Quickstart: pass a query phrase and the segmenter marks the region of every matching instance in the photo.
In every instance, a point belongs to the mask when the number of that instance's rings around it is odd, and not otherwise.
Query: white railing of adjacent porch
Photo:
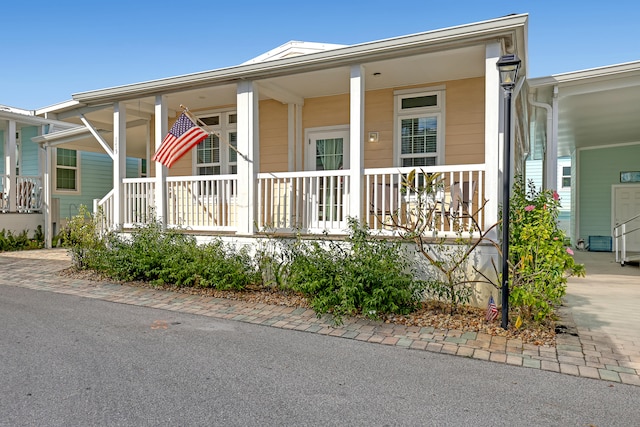
[[[258,209],[257,222],[259,231],[271,230],[276,231],[292,231],[296,230],[313,233],[325,231],[343,233],[346,229],[347,215],[349,211],[349,194],[350,182],[348,170],[332,170],[326,171],[258,173],[257,205]]]
[[[42,212],[43,195],[42,176],[31,176],[19,175],[15,177],[16,198],[15,203],[15,212],[24,213]],[[11,203],[8,190],[11,183],[7,182],[13,178],[7,175],[0,175],[0,212],[7,212],[11,211]]]
[[[125,227],[130,227],[144,224],[155,221],[155,184],[156,180],[153,178],[127,178],[123,180],[123,223]]]

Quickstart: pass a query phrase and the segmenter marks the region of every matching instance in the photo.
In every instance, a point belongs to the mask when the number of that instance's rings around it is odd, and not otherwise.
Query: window
[[[237,114],[233,112],[223,112],[200,117],[198,118],[205,124],[204,129],[213,133],[196,146],[195,167],[195,175],[206,175],[237,174],[237,134],[236,130],[237,122]]]
[[[562,167],[562,186],[563,188],[567,188],[571,187],[571,167],[565,167]]]
[[[443,91],[419,92],[398,91],[395,96],[396,100],[397,140],[398,165],[404,167],[434,166],[442,162],[443,153],[441,132],[443,128],[442,118],[443,104]]]
[[[61,148],[57,148],[56,153],[56,190],[61,191],[79,191],[78,185],[79,167],[79,160],[76,150],[72,150]]]
[[[145,159],[139,159],[139,177],[144,178],[146,178],[148,174],[147,173],[147,160]]]

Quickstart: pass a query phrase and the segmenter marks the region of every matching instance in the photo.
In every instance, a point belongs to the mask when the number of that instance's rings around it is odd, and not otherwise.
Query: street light
[[[504,142],[503,195],[502,226],[502,285],[501,289],[502,293],[502,320],[501,327],[506,330],[508,326],[509,294],[509,214],[510,192],[511,182],[510,178],[511,136],[511,102],[512,92],[515,86],[518,72],[521,62],[516,54],[502,55],[497,62],[497,66],[500,76],[500,84],[504,91],[504,111],[505,115],[504,126]]]

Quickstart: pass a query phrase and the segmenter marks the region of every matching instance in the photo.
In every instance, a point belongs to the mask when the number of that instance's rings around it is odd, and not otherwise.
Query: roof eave
[[[104,102],[110,102],[145,96],[151,96],[207,86],[233,83],[243,80],[252,80],[292,73],[298,73],[349,65],[360,62],[387,59],[406,55],[414,51],[426,52],[430,49],[437,50],[451,47],[462,46],[492,38],[512,38],[514,43],[523,43],[528,14],[506,16],[492,20],[377,41],[369,42],[337,49],[260,63],[247,64],[150,81],[73,94],[73,100],[87,105]],[[520,53],[526,56],[526,46],[516,47],[525,51]]]

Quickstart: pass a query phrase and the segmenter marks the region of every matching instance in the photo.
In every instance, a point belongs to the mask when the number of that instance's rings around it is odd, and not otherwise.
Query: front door
[[[346,216],[346,208],[345,204],[348,194],[348,189],[343,175],[329,172],[328,171],[348,170],[349,166],[349,133],[348,128],[333,128],[331,129],[320,129],[308,132],[306,156],[306,169],[310,171],[319,171],[318,175],[312,179],[310,188],[312,192],[310,199],[313,205],[312,228],[326,229],[339,227],[344,229]]]
[[[614,225],[622,222],[640,214],[640,184],[626,184],[614,186],[614,210],[613,217]],[[627,251],[640,252],[640,229],[626,235],[626,247]],[[627,232],[634,229],[640,228],[640,217],[626,224],[626,228]]]

